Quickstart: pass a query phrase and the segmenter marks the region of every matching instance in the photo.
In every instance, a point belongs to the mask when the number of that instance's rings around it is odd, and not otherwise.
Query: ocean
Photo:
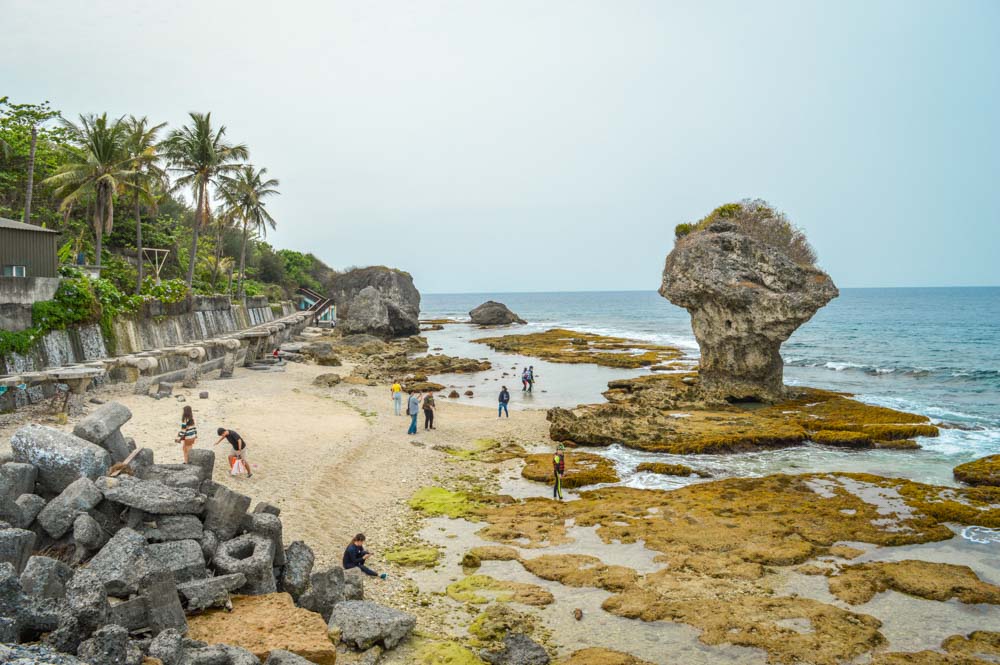
[[[954,484],[950,470],[956,465],[985,455],[1000,453],[1000,287],[956,288],[841,289],[841,295],[800,328],[782,347],[786,383],[853,392],[860,400],[927,415],[944,427],[939,437],[921,439],[921,451],[858,451],[812,446],[750,454],[715,456],[686,456],[686,462],[723,475],[754,475],[786,471],[862,471],[942,484]],[[430,346],[448,354],[491,359],[495,370],[477,375],[452,375],[431,378],[474,393],[471,403],[495,405],[498,387],[506,382],[514,397],[513,408],[546,408],[598,402],[608,380],[644,374],[649,370],[618,370],[588,365],[562,365],[496,352],[471,340],[484,336],[538,331],[559,327],[676,345],[694,361],[699,354],[687,313],[652,291],[614,292],[427,294],[422,297],[421,317],[467,319],[469,310],[488,299],[502,302],[528,321],[528,325],[484,331],[470,325],[447,325],[443,331],[427,332]],[[645,453],[611,445],[604,453],[616,461],[624,484],[637,487],[674,487],[694,480],[635,473],[636,463],[652,459],[673,461],[673,456]],[[526,365],[534,365],[538,379],[535,395],[522,395],[516,373]]]

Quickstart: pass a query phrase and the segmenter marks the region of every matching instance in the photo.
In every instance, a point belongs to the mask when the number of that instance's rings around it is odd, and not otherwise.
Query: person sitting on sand
[[[182,447],[183,464],[189,464],[189,453],[191,449],[195,444],[197,440],[197,430],[191,406],[184,406],[182,413],[182,419],[179,431],[175,442],[180,443]]]
[[[244,462],[246,469],[248,478],[252,477],[246,451],[246,443],[237,431],[220,427],[217,432],[220,438],[213,445],[217,445],[224,439],[228,440],[234,450],[227,458],[231,468],[237,458]]]
[[[358,533],[347,547],[344,553],[342,563],[345,571],[354,568],[358,568],[365,574],[369,576],[377,576],[384,581],[387,577],[386,573],[379,574],[365,565],[365,561],[372,555],[364,549],[364,543],[367,537],[362,533]]]
[[[499,394],[498,401],[498,418],[500,418],[502,414],[506,414],[507,418],[509,418],[508,404],[510,399],[510,395],[506,386],[502,386],[502,389]]]
[[[557,450],[553,457],[553,466],[554,480],[553,497],[561,501],[563,499],[562,490],[562,479],[565,473],[566,465],[566,460],[565,445],[560,443],[557,447]]]
[[[390,389],[392,398],[394,403],[394,412],[396,416],[402,415],[402,402],[403,390],[401,385],[398,380],[395,380]]]
[[[411,421],[407,433],[411,435],[417,434],[417,419],[420,408],[420,399],[417,395],[416,391],[411,390],[409,394],[407,406],[407,415],[411,417]]]
[[[425,430],[435,429],[434,424],[434,419],[436,411],[436,407],[434,397],[431,392],[427,392],[423,397],[422,404],[425,420],[424,422]]]

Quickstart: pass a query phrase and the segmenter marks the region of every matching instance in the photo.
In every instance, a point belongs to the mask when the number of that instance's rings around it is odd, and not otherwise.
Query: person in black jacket
[[[498,417],[499,419],[503,413],[509,418],[508,404],[510,400],[510,395],[506,386],[502,386],[502,389],[499,394],[498,401]]]
[[[366,559],[372,555],[364,549],[365,535],[359,532],[345,550],[343,557],[343,567],[346,571],[352,568],[358,568],[364,573],[369,576],[377,576],[384,580],[388,575],[385,573],[379,574],[369,568],[365,564]]]

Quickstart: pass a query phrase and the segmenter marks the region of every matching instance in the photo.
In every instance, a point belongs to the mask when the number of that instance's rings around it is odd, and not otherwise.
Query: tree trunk
[[[94,222],[95,242],[95,265],[101,266],[101,258],[103,238],[104,220],[104,202],[102,193],[99,188],[95,208]]]
[[[133,182],[136,189],[134,202],[135,208],[136,230],[137,266],[137,273],[136,296],[141,293],[143,278],[143,246],[141,222],[140,199],[138,188],[139,186],[138,177]]]
[[[212,280],[213,292],[216,288],[217,282],[219,275],[220,262],[222,257],[223,231],[223,218],[220,216],[217,233],[216,244],[215,259],[213,267],[213,275]]]
[[[31,141],[27,169],[27,176],[26,195],[23,219],[24,223],[31,224],[31,212],[33,193],[33,181],[35,160],[37,141],[37,126],[33,125],[31,131]]]
[[[238,285],[238,297],[242,300],[245,296],[244,289],[245,254],[247,239],[247,220],[244,218],[243,222],[239,272]]]
[[[203,204],[205,193],[205,185],[199,185],[192,237],[192,242],[187,275],[187,284],[190,289],[193,284],[194,271],[195,267],[197,250],[197,244],[203,211]]]

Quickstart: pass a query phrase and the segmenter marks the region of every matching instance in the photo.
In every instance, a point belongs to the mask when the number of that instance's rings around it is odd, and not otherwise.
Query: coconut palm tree
[[[60,210],[66,211],[77,201],[90,194],[94,195],[94,212],[93,225],[95,236],[96,266],[101,266],[103,234],[112,232],[114,217],[114,200],[118,192],[126,186],[134,174],[133,159],[125,149],[126,131],[121,118],[109,120],[105,112],[99,116],[92,114],[81,115],[79,124],[63,119],[63,123],[70,133],[76,145],[63,146],[67,161],[58,169],[56,174],[46,179],[45,183],[54,187],[56,195],[61,198]]]
[[[136,245],[137,273],[136,294],[140,293],[143,280],[143,249],[141,207],[143,202],[153,207],[155,214],[156,198],[155,193],[164,189],[167,179],[165,171],[159,164],[160,158],[157,134],[165,127],[166,123],[151,125],[147,117],[130,116],[124,122],[126,134],[125,149],[133,161],[134,173],[131,180],[136,227]]]
[[[276,179],[266,177],[267,168],[256,169],[251,164],[244,164],[231,176],[225,176],[222,181],[222,193],[227,205],[241,224],[242,228],[238,290],[239,297],[244,297],[244,278],[246,247],[249,232],[254,232],[264,237],[268,226],[272,229],[276,228],[276,222],[266,208],[268,198],[279,194],[277,188],[280,182]]]
[[[216,187],[219,177],[235,170],[239,161],[248,159],[249,151],[245,145],[229,143],[225,138],[226,127],[222,126],[216,130],[212,127],[210,113],[191,112],[191,123],[171,132],[163,144],[163,151],[172,171],[179,175],[174,183],[175,188],[190,187],[194,195],[196,207],[187,277],[188,286],[192,285],[197,257],[197,244],[200,228],[209,217],[210,207],[210,187]]]

